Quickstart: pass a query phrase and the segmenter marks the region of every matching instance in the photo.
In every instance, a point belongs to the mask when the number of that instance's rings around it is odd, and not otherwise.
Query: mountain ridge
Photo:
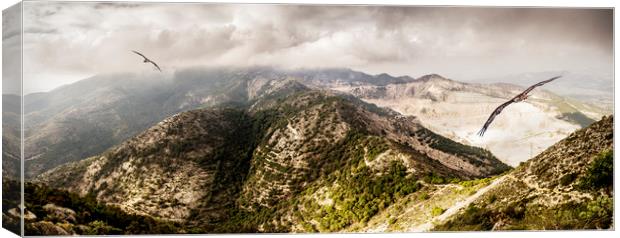
[[[393,168],[392,163],[400,164],[407,177],[420,178],[430,175],[458,179],[479,178],[502,172],[510,168],[483,150],[458,144],[435,134],[416,124],[389,113],[377,114],[356,102],[329,92],[304,89],[282,97],[268,97],[256,104],[269,105],[253,107],[249,113],[239,109],[200,109],[181,113],[167,119],[134,138],[99,156],[58,167],[37,177],[36,181],[81,194],[94,193],[98,199],[142,215],[149,215],[212,230],[225,223],[223,227],[235,227],[235,212],[250,213],[252,218],[264,210],[283,209],[294,205],[285,202],[292,197],[303,196],[305,190],[349,172],[340,168],[361,168],[371,178]],[[265,222],[256,217],[258,223],[249,228],[261,230]],[[239,147],[229,148],[231,142],[223,142],[227,134]],[[291,83],[279,90],[294,88],[299,84]],[[234,125],[245,125],[246,129],[236,130]],[[248,142],[238,143],[241,137],[248,138]],[[163,148],[163,152],[152,151],[151,148]],[[202,159],[204,163],[195,162],[193,158]],[[269,215],[276,219],[279,212]],[[293,229],[285,226],[276,229]],[[222,117],[226,112],[233,114]],[[276,104],[268,103],[274,99]],[[149,143],[165,143],[159,145]]]
[[[79,196],[86,196],[136,217],[149,217],[167,224],[178,224],[181,233],[274,232],[340,232],[424,230],[445,219],[460,216],[460,199],[479,201],[507,180],[514,181],[502,174],[511,168],[499,160],[488,150],[456,142],[423,125],[423,116],[403,115],[397,110],[376,105],[329,85],[309,84],[301,78],[267,68],[258,68],[253,71],[222,70],[214,71],[193,70],[181,78],[188,84],[177,84],[177,88],[186,88],[174,94],[163,96],[170,111],[179,110],[133,136],[93,156],[60,165],[37,176],[30,181]],[[368,88],[372,90],[402,90],[397,99],[409,95],[422,95],[427,102],[441,102],[470,85],[431,74],[405,83],[390,83],[383,86],[364,84],[343,85],[341,81],[334,81],[341,87],[354,87],[359,89],[358,95]],[[508,95],[520,88],[510,85],[495,85],[507,91],[495,91],[493,95]],[[306,77],[317,82],[330,76],[326,70],[324,75]],[[506,220],[510,225],[497,224],[497,229],[508,229],[516,224]],[[60,223],[50,222],[46,226],[63,229]],[[449,225],[438,224],[435,229],[451,229]],[[214,88],[188,87],[203,83]],[[474,225],[489,229],[485,220]],[[129,88],[106,88],[121,93]],[[533,97],[535,103],[546,93]],[[488,213],[488,217],[495,219],[494,213]],[[386,74],[371,77],[392,77]],[[605,206],[605,200],[596,203]],[[111,103],[112,110],[118,107]]]
[[[176,71],[170,74],[119,74],[94,76],[82,81],[59,88],[48,93],[41,93],[25,96],[26,124],[25,137],[26,177],[29,178],[61,164],[95,155],[135,135],[171,115],[188,110],[221,106],[234,106],[241,107],[250,106],[263,94],[268,94],[269,88],[286,81],[295,81],[306,88],[338,90],[363,97],[362,90],[358,93],[342,87],[355,87],[360,89],[374,87],[382,90],[430,81],[423,99],[438,102],[451,98],[450,93],[458,92],[465,84],[433,74],[422,76],[417,79],[407,76],[394,77],[387,74],[371,75],[349,69],[284,70],[267,67],[235,68],[211,68],[195,67]],[[454,129],[427,123],[429,117],[454,118],[446,117],[434,108],[414,109],[387,104],[365,98],[367,102],[389,107],[403,114],[412,115],[421,120],[426,127],[448,138],[469,144],[483,147],[487,145],[471,138]],[[552,116],[548,121],[559,121],[562,126],[561,133],[551,132],[545,136],[543,145],[547,144],[573,127],[590,123],[594,114],[579,114],[590,108],[578,106],[580,110],[572,109],[576,102],[563,102],[555,97],[552,101],[562,102],[555,106],[566,108],[566,113]],[[495,97],[507,97],[507,93],[499,93],[492,90],[477,90]],[[407,99],[407,91],[391,97],[395,99]],[[450,86],[449,91],[441,92],[432,90],[446,90],[430,84]],[[535,102],[534,106],[549,107],[543,102]],[[511,151],[497,154],[503,159],[504,155],[514,153]],[[530,107],[522,110],[539,110]],[[81,140],[77,138],[89,138],[89,140]]]

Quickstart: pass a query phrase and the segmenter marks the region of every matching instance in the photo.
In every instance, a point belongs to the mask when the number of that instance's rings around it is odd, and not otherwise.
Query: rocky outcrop
[[[64,229],[60,226],[48,221],[37,221],[39,222],[29,223],[27,224],[28,228],[29,232],[30,231],[29,235],[33,235],[37,236],[42,235],[54,235],[58,236],[63,235],[71,235],[71,233]]]
[[[49,203],[45,205],[41,208],[47,213],[47,219],[56,221],[64,223],[76,223],[76,212],[68,208],[60,207],[52,203]]]

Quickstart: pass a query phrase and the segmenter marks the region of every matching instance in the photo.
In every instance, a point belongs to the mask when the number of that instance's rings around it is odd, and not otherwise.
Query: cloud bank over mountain
[[[431,72],[466,80],[535,71],[589,69],[612,72],[613,14],[612,9],[427,7],[285,5],[240,4],[140,3],[26,2],[24,15],[24,67],[30,69],[25,75],[24,92],[47,91],[60,85],[73,82],[94,74],[125,71],[148,70],[130,50],[141,50],[167,70],[195,65],[230,66],[270,65],[288,68],[347,67],[368,72],[418,76]]]

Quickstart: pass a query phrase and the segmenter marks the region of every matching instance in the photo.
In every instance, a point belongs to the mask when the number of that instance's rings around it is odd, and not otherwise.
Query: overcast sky
[[[24,9],[24,93],[44,91],[97,74],[152,70],[129,50],[138,50],[160,64],[163,70],[169,72],[189,66],[233,66],[266,65],[289,68],[346,67],[371,73],[384,73],[417,77],[425,74],[436,73],[461,81],[529,72],[556,70],[595,70],[611,75],[613,64],[613,11],[604,9],[488,8],[327,6],[187,4],[177,3],[98,3],[76,2],[68,3],[26,2]],[[12,35],[2,36],[6,40]]]

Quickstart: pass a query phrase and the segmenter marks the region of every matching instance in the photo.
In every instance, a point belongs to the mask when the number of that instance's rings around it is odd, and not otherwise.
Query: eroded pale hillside
[[[411,82],[385,85],[337,86],[334,89],[355,95],[370,103],[390,108],[400,113],[417,117],[424,126],[444,136],[463,143],[488,149],[509,165],[515,166],[539,153],[579,128],[586,126],[602,117],[604,111],[594,106],[558,96],[540,89],[534,90],[527,101],[510,105],[497,116],[483,138],[476,134],[495,108],[523,90],[521,87],[505,84],[468,84],[446,79],[438,75],[427,75]]]

